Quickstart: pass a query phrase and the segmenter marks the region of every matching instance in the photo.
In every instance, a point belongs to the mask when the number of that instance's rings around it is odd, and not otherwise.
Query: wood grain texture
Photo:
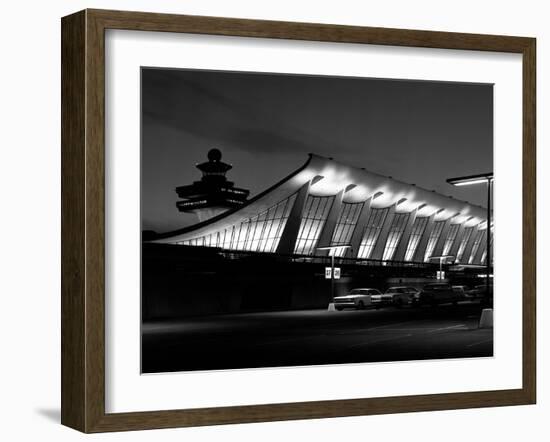
[[[267,38],[384,45],[452,49],[510,52],[521,53],[530,39],[523,37],[513,37],[497,35],[487,35],[399,29],[291,22],[180,15],[119,11],[97,10],[87,10],[94,19],[101,21],[106,29],[121,29],[166,32],[173,32]]]
[[[61,227],[62,239],[61,258],[62,293],[61,315],[62,325],[61,342],[62,356],[61,367],[62,381],[61,420],[63,424],[79,429],[85,428],[85,408],[86,404],[85,389],[85,296],[85,197],[84,189],[85,171],[84,153],[85,149],[85,68],[83,47],[85,39],[85,12],[80,12],[64,19],[62,29],[62,129],[61,134],[62,146],[61,169]]]
[[[105,237],[105,90],[104,77],[105,67],[104,28],[101,21],[90,19],[90,13],[86,11],[87,16],[86,25],[86,102],[87,106],[86,119],[86,224],[86,342],[87,348],[86,357],[86,432],[90,431],[98,425],[105,413]]]
[[[115,431],[299,419],[527,404],[534,403],[536,398],[535,307],[536,256],[535,97],[535,40],[531,38],[313,24],[99,10],[86,10],[64,18],[62,24],[62,311],[62,423],[84,432]],[[401,46],[523,53],[523,306],[523,388],[507,390],[329,401],[110,414],[105,414],[105,259],[105,163],[105,93],[104,74],[105,70],[104,35],[106,29],[117,29],[189,33]]]
[[[536,249],[537,245],[536,240],[536,43],[535,39],[531,39],[524,49],[523,54],[523,388],[531,403],[536,403]]]

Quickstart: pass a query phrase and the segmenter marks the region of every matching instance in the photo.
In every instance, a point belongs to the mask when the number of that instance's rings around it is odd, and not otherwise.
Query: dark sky
[[[209,149],[216,146],[223,152],[223,160],[235,166],[227,175],[237,186],[250,189],[252,197],[304,164],[310,152],[333,158],[337,161],[359,167],[485,206],[485,186],[452,187],[445,182],[446,178],[493,171],[493,85],[356,78],[143,68],[142,75],[142,228],[163,232],[196,223],[196,217],[177,211],[175,187],[200,179],[201,174],[193,165],[205,161]]]

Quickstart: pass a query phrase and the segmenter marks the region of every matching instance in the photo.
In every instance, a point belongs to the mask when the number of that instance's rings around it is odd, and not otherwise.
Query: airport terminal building
[[[156,235],[150,242],[176,245],[197,246],[233,251],[264,253],[315,258],[333,253],[338,257],[365,263],[372,261],[412,263],[425,263],[442,256],[448,256],[451,262],[469,265],[484,265],[486,260],[487,209],[360,168],[350,166],[329,158],[311,154],[304,165],[275,185],[247,201],[248,190],[236,188],[224,178],[228,168],[221,160],[221,154],[210,155],[208,162],[198,166],[203,173],[203,180],[175,190],[183,200],[176,203],[180,211],[197,213],[200,223],[178,230]]]

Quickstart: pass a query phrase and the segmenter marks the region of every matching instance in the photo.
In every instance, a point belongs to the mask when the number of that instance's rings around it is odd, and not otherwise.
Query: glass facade
[[[405,229],[410,216],[410,213],[396,213],[393,218],[388,235],[385,246],[382,259],[385,261],[393,259],[393,257],[397,248],[402,235]]]
[[[481,262],[482,264],[486,264],[487,252],[487,250],[486,247],[482,255]]]
[[[456,239],[460,226],[460,224],[455,224],[451,225],[446,238],[445,241],[442,253],[442,255],[448,255]]]
[[[349,245],[360,214],[365,202],[360,203],[343,203],[341,212],[335,228],[331,242],[331,246],[345,245]],[[346,249],[336,249],[333,254],[338,257],[344,256]]]
[[[473,226],[464,229],[464,231],[457,253],[456,262],[460,262],[461,261],[467,244],[470,238],[474,228]]]
[[[438,241],[444,226],[445,221],[439,221],[435,222],[434,226],[430,234],[427,245],[424,257],[424,261],[427,262],[432,255],[436,245]]]
[[[480,246],[483,237],[484,231],[485,230],[478,230],[474,242],[468,262],[469,264],[473,263],[474,260]]]
[[[361,259],[368,259],[370,256],[374,248],[386,218],[389,208],[383,208],[379,209],[373,208],[370,212],[362,239],[357,257]]]
[[[411,231],[405,255],[405,261],[412,261],[414,257],[417,248],[420,242],[420,240],[425,230],[428,223],[429,217],[417,217],[414,222]]]
[[[287,221],[291,209],[296,197],[296,193],[290,197],[282,201],[256,216],[246,220],[239,224],[231,226],[221,231],[217,232],[201,237],[181,242],[181,244],[197,246],[218,247],[231,250],[239,250],[261,252],[275,252]]]
[[[482,264],[486,264],[487,254],[487,248],[485,245],[485,249],[482,256],[481,261]],[[491,233],[490,244],[491,250],[493,245],[494,231],[494,227],[491,227]],[[491,256],[491,265],[493,260]]]
[[[334,200],[334,196],[319,197],[310,195],[307,199],[304,209],[294,252],[296,254],[312,255],[315,251],[316,246]]]

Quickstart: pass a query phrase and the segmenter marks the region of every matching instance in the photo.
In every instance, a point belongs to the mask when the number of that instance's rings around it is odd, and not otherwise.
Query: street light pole
[[[329,246],[317,247],[316,250],[323,251],[328,250],[331,256],[331,302],[335,301],[334,300],[335,282],[334,274],[335,264],[335,256],[336,250],[344,250],[352,247],[349,245],[335,245],[333,246]]]
[[[442,265],[444,261],[447,263],[447,259],[448,260],[456,257],[453,255],[447,255],[435,256],[435,255],[429,257],[429,260],[435,259],[439,259],[439,274],[442,275],[443,269]],[[441,279],[446,279],[444,278],[443,278]]]
[[[490,281],[491,259],[491,196],[493,177],[493,172],[483,174],[453,178],[445,180],[450,184],[457,186],[462,186],[483,183],[487,183],[487,220],[486,251],[486,301],[490,300]]]
[[[334,300],[334,275],[335,259],[334,255],[335,255],[334,251],[332,251],[331,258],[331,302],[335,301]]]

